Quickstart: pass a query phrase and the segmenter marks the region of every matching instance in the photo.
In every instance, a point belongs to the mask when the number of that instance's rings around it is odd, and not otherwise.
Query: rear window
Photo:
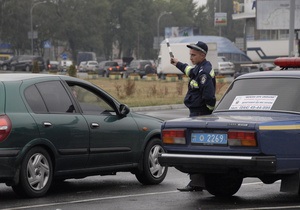
[[[220,102],[215,111],[233,110],[244,111],[249,111],[253,110],[258,111],[265,111],[272,110],[283,111],[300,112],[299,99],[300,93],[299,91],[300,87],[300,83],[299,79],[293,78],[257,78],[253,79],[248,79],[238,80],[233,83],[229,88],[226,94]]]
[[[62,85],[59,81],[51,81],[49,82],[44,82],[28,87],[25,91],[25,98],[33,112],[38,113],[60,113],[75,112],[74,106],[71,101],[71,100],[66,91]]]
[[[152,65],[150,61],[149,62],[147,61],[143,62],[141,62],[141,66],[150,65]]]
[[[89,62],[90,65],[97,65],[99,63],[95,62]]]
[[[110,62],[106,63],[106,66],[118,66],[118,63],[116,62]]]

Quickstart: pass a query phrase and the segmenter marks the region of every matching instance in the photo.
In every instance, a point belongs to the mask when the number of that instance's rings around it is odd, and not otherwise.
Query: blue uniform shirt
[[[205,60],[199,64],[194,67],[192,67],[187,64],[179,62],[177,63],[176,67],[180,70],[190,78],[188,87],[188,91],[186,95],[184,100],[184,104],[188,107],[191,113],[199,113],[199,115],[211,114],[215,105],[216,101],[215,94],[215,87],[216,83],[214,73],[212,66],[210,62]]]

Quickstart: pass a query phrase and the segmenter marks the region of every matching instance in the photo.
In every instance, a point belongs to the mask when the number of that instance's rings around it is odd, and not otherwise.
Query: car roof
[[[274,77],[290,77],[299,78],[300,76],[300,68],[297,72],[297,70],[290,70],[272,71],[263,71],[255,72],[244,74],[238,77],[237,79],[254,78]]]
[[[34,79],[41,78],[55,78],[59,79],[68,80],[80,81],[82,82],[83,80],[76,78],[68,76],[63,75],[45,74],[38,74],[30,73],[26,74],[22,73],[3,73],[2,75],[1,73],[0,81],[18,81]]]

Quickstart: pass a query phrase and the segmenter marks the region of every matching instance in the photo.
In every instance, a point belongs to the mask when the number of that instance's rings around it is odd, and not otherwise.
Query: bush
[[[40,67],[39,69],[38,61],[34,61],[33,66],[32,73],[40,73]]]
[[[70,66],[68,70],[68,72],[69,76],[76,77],[77,77],[77,72],[76,68],[74,64],[70,65]]]

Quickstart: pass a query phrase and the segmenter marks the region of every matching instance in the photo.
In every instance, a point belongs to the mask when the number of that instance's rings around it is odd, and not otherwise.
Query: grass
[[[87,79],[87,80],[103,89],[120,101],[122,103],[126,104],[131,107],[153,106],[162,105],[178,104],[182,104],[187,91],[188,83],[187,81],[174,81],[174,82],[163,80],[156,80],[150,81],[144,79],[140,80],[118,79],[118,80],[100,77],[93,79]],[[223,78],[217,80],[216,96],[218,101],[220,99],[226,90],[229,84]]]

